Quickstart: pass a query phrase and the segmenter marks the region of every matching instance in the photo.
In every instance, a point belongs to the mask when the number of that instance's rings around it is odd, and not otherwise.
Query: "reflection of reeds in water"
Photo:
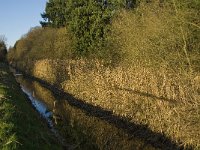
[[[32,83],[35,93],[36,91],[36,97],[44,102],[45,102],[45,103],[47,106],[49,110],[53,112],[52,117],[53,120],[56,125],[57,125],[59,120],[60,120],[60,117],[58,113],[57,114],[57,109],[56,109],[58,102],[53,95],[52,92],[43,87],[37,82],[33,82],[33,85]]]
[[[59,111],[58,102],[59,101],[54,101],[53,106],[53,119],[55,124],[58,125],[58,122],[61,121],[62,121],[62,119],[60,115],[58,109]]]
[[[98,118],[92,116],[88,116],[88,114],[83,110],[70,106],[66,100],[62,100],[59,104],[57,108],[58,112],[65,120],[66,124],[64,124],[64,122],[60,124],[60,129],[66,132],[66,128],[67,124],[70,124],[70,128],[71,127],[75,130],[73,134],[76,134],[76,140],[79,144],[79,142],[84,140],[82,136],[84,136],[88,142],[92,143],[97,146],[96,147],[95,149],[101,149],[101,150],[105,149],[120,150],[125,149],[123,150],[142,149],[147,150],[156,149],[139,139],[135,138],[127,135],[122,129],[119,129],[105,121]],[[83,146],[80,142],[79,148],[82,149],[88,149],[88,144],[84,145]]]
[[[48,107],[49,109],[53,110],[54,106],[54,103],[56,100],[50,91],[47,90],[43,87],[37,82],[32,82],[32,85],[34,89],[34,92],[37,98],[45,102],[45,103]]]
[[[57,100],[50,91],[43,87],[38,83],[34,82],[33,86],[38,98],[45,102],[53,111],[53,118],[57,127],[66,138],[73,137],[72,143],[76,149],[89,149],[87,148],[96,149],[111,149],[115,150],[120,149],[118,150],[125,149],[129,150],[133,149],[155,149],[139,139],[132,137],[128,136],[122,129],[119,129],[112,125],[107,122],[95,117],[89,116],[84,111],[69,105],[66,100]]]

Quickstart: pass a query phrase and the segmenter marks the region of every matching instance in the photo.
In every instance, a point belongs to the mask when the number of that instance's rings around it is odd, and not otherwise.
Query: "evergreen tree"
[[[42,14],[41,15],[44,20],[40,22],[43,27],[49,26],[54,27],[65,27],[67,23],[69,15],[68,13],[68,9],[67,5],[68,1],[58,0],[48,0],[50,1],[46,3],[46,5],[45,12]]]
[[[102,51],[102,48],[106,41],[106,37],[107,33],[109,30],[110,21],[111,17],[111,11],[107,8],[109,7],[105,7],[103,2],[102,2],[91,0],[85,1],[87,0],[80,0],[76,2],[78,3],[73,4],[72,8],[74,8],[71,15],[72,20],[71,20],[69,25],[71,29],[75,36],[76,42],[76,48],[81,55],[92,55],[92,53],[103,53],[98,50],[101,49]]]
[[[97,51],[97,46],[100,50],[106,42],[106,36],[109,31],[110,20],[112,17],[112,11],[111,7],[108,7],[107,2],[108,1],[102,0],[70,0],[66,1],[58,0],[49,0],[46,5],[45,13],[41,14],[44,20],[45,21],[40,23],[43,27],[48,26],[59,28],[60,27],[68,27],[72,32],[74,36],[75,42],[75,48],[77,52],[77,54],[84,55],[92,55],[92,53],[103,53],[99,51]]]

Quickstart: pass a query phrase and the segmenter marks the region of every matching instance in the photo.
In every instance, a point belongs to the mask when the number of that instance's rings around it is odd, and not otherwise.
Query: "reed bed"
[[[139,124],[146,125],[155,132],[163,133],[169,137],[174,141],[182,143],[185,147],[191,145],[198,149],[200,145],[200,113],[200,109],[199,74],[195,72],[195,74],[171,70],[165,66],[156,69],[154,68],[148,68],[142,67],[138,64],[128,66],[120,65],[117,67],[109,67],[98,61],[88,62],[82,59],[78,60],[65,60],[61,61],[44,59],[44,60],[37,61],[32,69],[28,68],[26,70],[32,70],[34,76],[53,84],[87,103],[95,105],[111,111],[116,115],[126,117],[131,122]]]

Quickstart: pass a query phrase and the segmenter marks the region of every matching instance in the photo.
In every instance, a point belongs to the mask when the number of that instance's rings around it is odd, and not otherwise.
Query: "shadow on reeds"
[[[128,93],[136,94],[140,96],[148,97],[154,99],[156,99],[168,102],[173,104],[177,104],[178,102],[178,101],[174,99],[170,99],[162,96],[161,97],[154,95],[150,93],[144,92],[138,90],[134,90],[129,88],[120,88],[116,87],[117,90],[120,90],[130,92]]]
[[[137,138],[144,142],[145,144],[149,144],[156,148],[166,150],[181,150],[185,149],[192,150],[192,146],[184,147],[182,143],[178,143],[174,141],[173,141],[168,137],[162,133],[155,132],[150,129],[147,125],[138,124],[128,121],[128,118],[122,117],[115,115],[110,111],[104,109],[98,106],[94,106],[90,104],[83,102],[83,100],[75,98],[72,94],[67,93],[44,81],[35,77],[25,74],[23,75],[28,78],[29,78],[38,82],[44,87],[52,91],[54,95],[55,96],[61,99],[66,99],[70,105],[75,107],[84,111],[89,115],[87,116],[92,116],[97,117],[103,120],[108,122],[116,127],[120,129],[122,129],[130,136],[130,140],[132,138]],[[149,94],[137,91],[133,91],[136,93],[146,96],[156,97],[156,96]],[[157,98],[169,101],[169,99],[161,98]]]

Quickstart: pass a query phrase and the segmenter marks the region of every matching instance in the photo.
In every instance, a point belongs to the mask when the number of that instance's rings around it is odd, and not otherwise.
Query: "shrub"
[[[71,36],[67,29],[68,28],[53,29],[55,28],[43,28],[37,27],[32,29],[24,36],[18,41],[16,43],[14,47],[9,51],[8,58],[11,62],[12,60],[19,61],[25,61],[23,62],[34,60],[49,58],[60,59],[73,57],[72,44]]]
[[[193,31],[198,29],[194,27],[187,23],[191,18],[195,14],[197,14],[196,10],[183,3],[174,4],[170,2],[166,2],[162,3],[154,1],[150,3],[140,2],[139,6],[134,10],[127,10],[123,9],[119,12],[117,17],[113,21],[112,26],[113,30],[112,35],[112,42],[116,45],[123,55],[124,62],[129,63],[127,64],[138,62],[143,65],[148,66],[160,66],[160,64],[164,64],[176,69],[179,68],[188,69],[192,67],[194,68],[193,60],[199,60],[193,56],[198,56],[197,53],[199,54],[199,43],[196,39],[200,39],[200,35]]]

